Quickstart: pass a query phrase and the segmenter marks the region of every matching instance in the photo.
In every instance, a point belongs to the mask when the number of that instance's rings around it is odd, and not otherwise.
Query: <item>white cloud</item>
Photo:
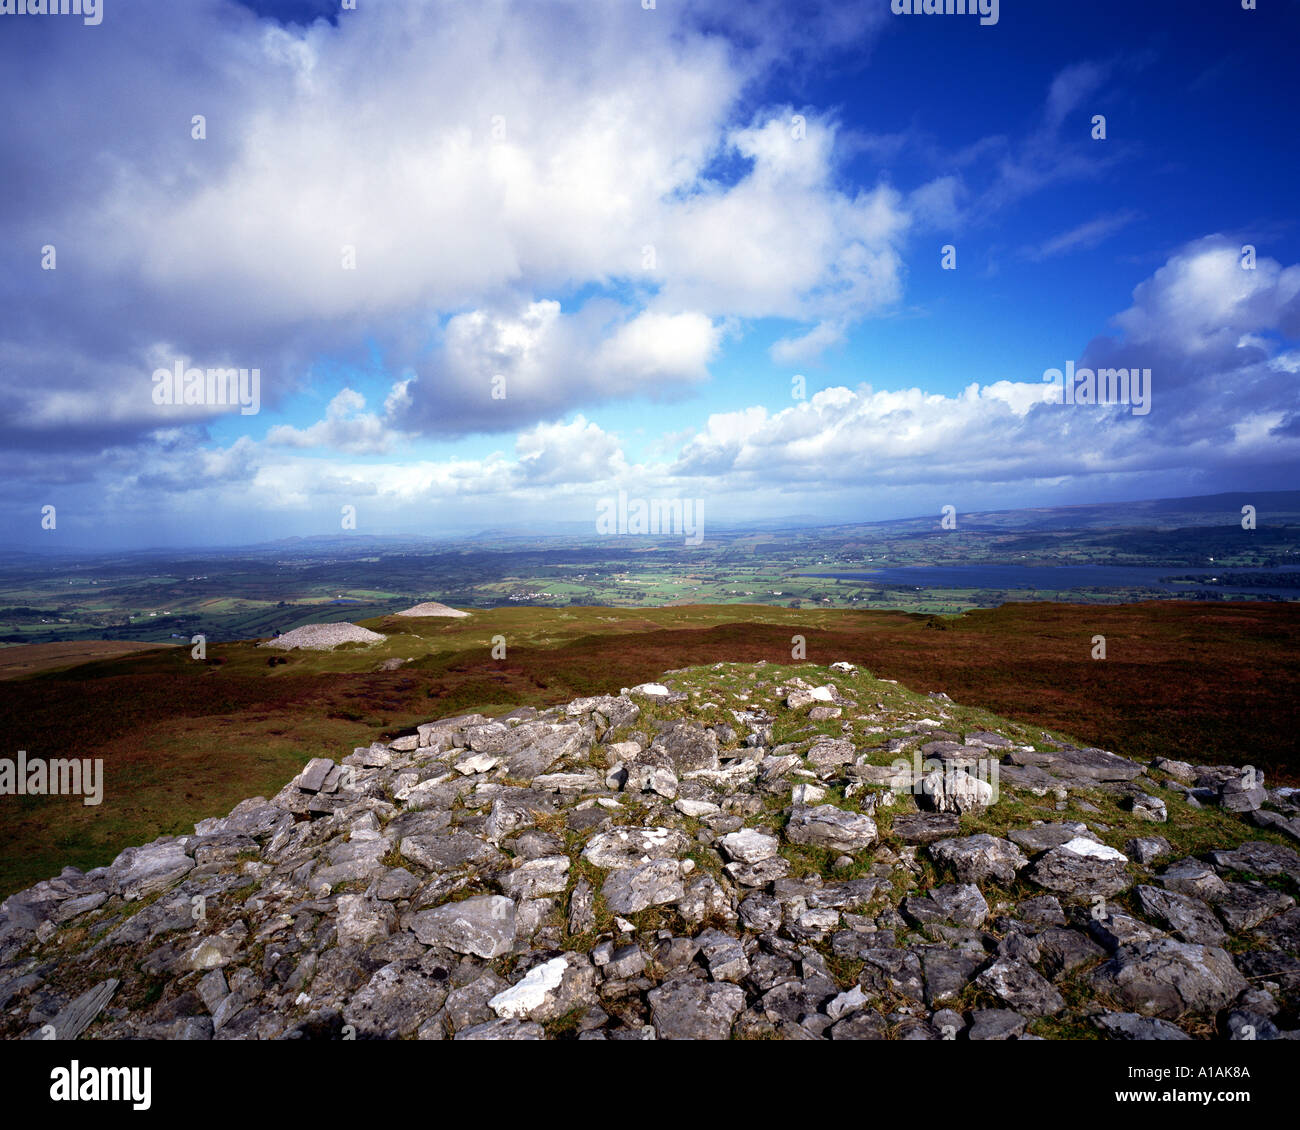
[[[373,413],[365,413],[366,398],[354,390],[346,387],[331,400],[324,419],[304,429],[298,429],[289,425],[274,426],[269,430],[266,441],[269,445],[300,448],[324,448],[355,454],[380,454],[390,450],[396,438],[380,417]]]
[[[21,149],[29,177],[20,206],[0,221],[6,243],[39,247],[55,232],[63,256],[76,256],[78,294],[63,294],[66,336],[91,376],[148,365],[141,341],[166,341],[188,356],[234,355],[250,367],[261,362],[266,403],[277,404],[320,355],[363,357],[362,341],[377,342],[393,369],[409,378],[407,422],[444,434],[507,428],[574,409],[599,385],[606,397],[678,389],[703,380],[723,320],[771,314],[843,325],[897,299],[901,264],[895,244],[908,223],[898,194],[884,188],[849,196],[835,185],[835,125],[810,109],[805,139],[790,139],[787,107],[735,124],[740,100],[790,49],[813,50],[826,27],[857,43],[882,21],[817,5],[796,21],[776,3],[739,15],[711,2],[701,7],[556,0],[540,9],[528,1],[388,0],[310,27],[277,27],[224,0],[137,0],[103,23],[88,54],[81,36],[52,39],[50,65],[0,72],[0,98],[26,107],[22,128],[0,126],[0,148]],[[68,415],[34,365],[15,380],[33,406],[20,417],[37,430]],[[514,369],[513,401],[501,412],[482,402],[482,371],[497,372],[493,349]],[[17,286],[0,338],[7,353],[22,349],[31,288]],[[59,113],[71,68],[98,96],[84,117]],[[618,286],[621,308],[555,309],[570,293]],[[753,166],[732,185],[706,180],[711,160],[730,151]],[[129,409],[113,413],[124,436],[153,422]],[[382,448],[382,437],[354,422],[347,443]],[[190,111],[206,115],[208,140],[189,137]],[[68,202],[69,162],[94,171],[78,175],[75,208]],[[642,268],[645,246],[657,249],[655,269]],[[716,33],[743,28],[744,45]],[[448,318],[443,356],[435,328]]]
[[[1036,260],[1043,260],[1081,249],[1092,249],[1139,218],[1139,213],[1133,210],[1126,209],[1119,212],[1097,217],[1045,241],[1039,247],[1027,249],[1026,257]]]

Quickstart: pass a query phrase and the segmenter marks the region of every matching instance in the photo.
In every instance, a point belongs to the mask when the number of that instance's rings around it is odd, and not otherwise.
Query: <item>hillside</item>
[[[846,663],[781,665],[758,662],[668,671],[660,681],[547,708],[443,718],[334,760],[316,759],[269,799],[254,797],[183,835],[124,850],[108,867],[63,873],[7,900],[0,909],[0,1033],[10,1037],[200,1039],[744,1039],[1295,1038],[1300,1020],[1299,808],[1295,795],[1241,765],[1142,764],[933,694],[923,696]]]
[[[8,797],[0,830],[0,897],[71,865],[88,868],[106,864],[128,845],[183,832],[251,795],[272,793],[311,759],[403,732],[426,719],[476,711],[495,714],[523,705],[540,708],[649,681],[668,668],[717,662],[789,661],[796,638],[802,638],[810,661],[848,660],[921,691],[942,691],[1023,722],[1134,756],[1253,763],[1281,782],[1295,783],[1300,716],[1300,605],[1260,604],[1223,606],[1171,602],[1101,608],[1027,603],[945,619],[905,614],[754,607],[685,606],[665,609],[519,608],[484,610],[462,620],[374,618],[361,624],[384,635],[386,642],[324,651],[271,652],[252,643],[210,644],[201,660],[187,647],[97,661],[0,683],[0,719],[14,751],[53,758],[75,749],[105,761],[106,798],[97,808],[66,797]],[[1092,637],[1100,632],[1110,641],[1107,660],[1091,659]],[[504,660],[491,656],[497,636],[508,642]]]

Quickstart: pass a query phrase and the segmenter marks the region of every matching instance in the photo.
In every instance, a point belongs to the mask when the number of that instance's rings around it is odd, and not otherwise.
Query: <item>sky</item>
[[[355,0],[102,0],[96,16],[9,14],[15,0],[0,0],[0,314],[0,534],[12,548],[234,545],[314,533],[433,534],[593,520],[607,498],[698,500],[715,525],[797,516],[840,522],[966,511],[1296,488],[1300,466],[1300,231],[1297,221],[1300,0],[1094,1],[1003,0],[993,15],[898,13],[884,0]],[[1104,367],[1143,374],[1116,403],[1088,403],[1062,387]],[[191,370],[247,370],[243,405],[183,382]]]

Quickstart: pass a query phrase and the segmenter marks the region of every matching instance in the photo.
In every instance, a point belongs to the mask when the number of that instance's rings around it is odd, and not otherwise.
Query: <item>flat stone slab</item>
[[[1043,751],[1013,750],[1007,755],[1014,764],[1040,768],[1055,775],[1088,779],[1100,782],[1113,781],[1129,781],[1139,776],[1145,771],[1143,766],[1104,750],[1093,748],[1081,749],[1066,747],[1061,749]]]
[[[786,837],[791,843],[812,845],[846,853],[853,853],[871,846],[877,838],[877,826],[869,816],[843,810],[831,805],[822,805],[812,808],[796,808],[785,830]]]
[[[913,813],[899,815],[894,818],[892,826],[893,834],[904,843],[922,845],[953,837],[958,834],[960,827],[960,819],[958,813]]]
[[[648,994],[652,1021],[658,1038],[672,1040],[725,1040],[730,1037],[732,1025],[745,1006],[745,992],[738,986],[727,983],[711,983],[693,979],[668,981]]]
[[[410,928],[421,943],[483,958],[494,958],[510,952],[514,945],[516,933],[516,906],[512,900],[503,896],[489,895],[475,897],[417,913],[411,917]]]
[[[597,867],[605,869],[625,868],[652,860],[673,859],[686,851],[691,844],[683,833],[663,827],[644,828],[628,826],[620,826],[595,834],[582,852],[582,858]]]

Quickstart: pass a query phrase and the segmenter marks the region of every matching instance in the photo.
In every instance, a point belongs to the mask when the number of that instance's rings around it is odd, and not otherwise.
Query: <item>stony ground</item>
[[[390,743],[311,763],[273,799],[254,798],[185,835],[126,850],[107,869],[73,870],[11,897],[0,908],[0,1033],[11,1038],[317,1038],[1274,1039],[1300,1036],[1300,861],[1297,792],[1267,785],[1249,766],[1200,766],[1159,759],[1148,766],[877,679],[848,665],[779,667],[760,663],[668,672],[661,682],[545,710],[441,719]]]

